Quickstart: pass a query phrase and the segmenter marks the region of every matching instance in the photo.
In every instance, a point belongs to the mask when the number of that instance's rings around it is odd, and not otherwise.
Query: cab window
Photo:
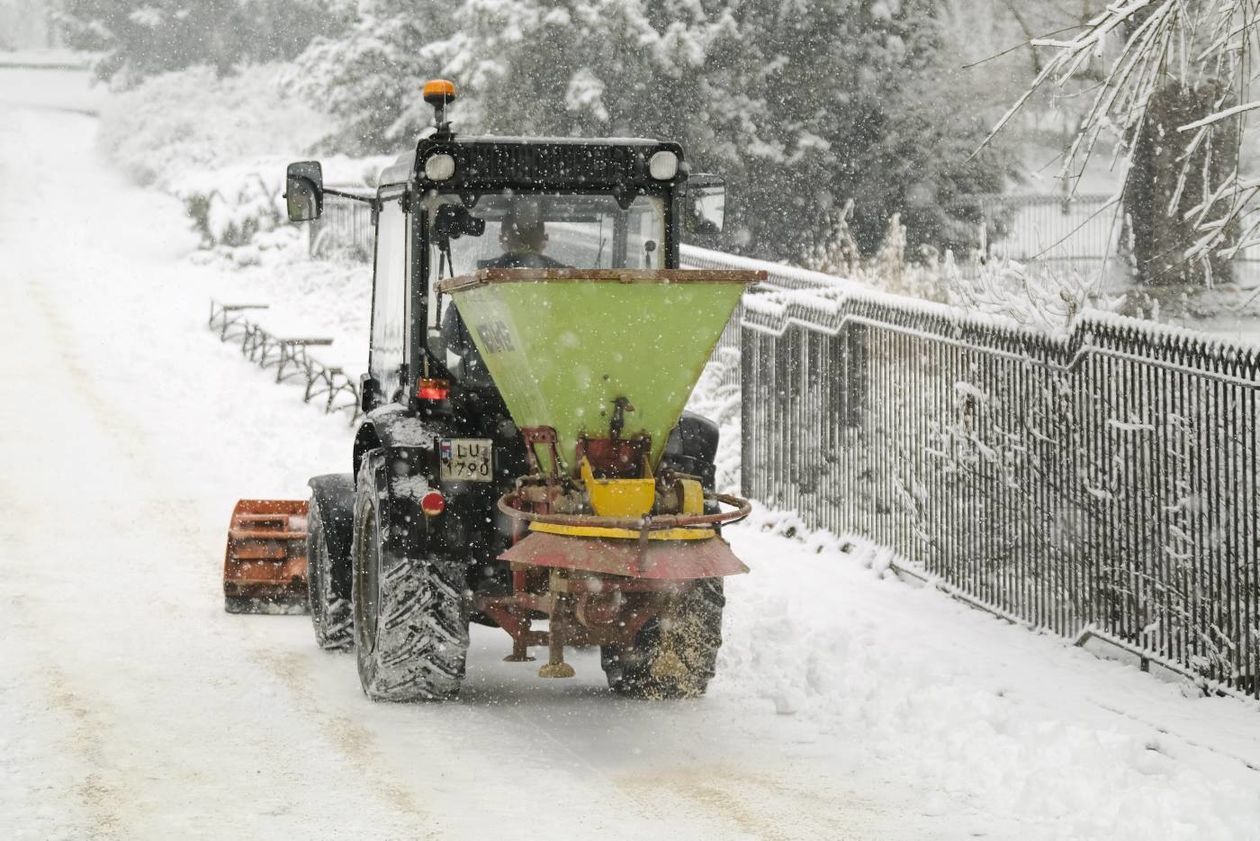
[[[625,209],[612,196],[595,194],[505,194],[481,195],[470,207],[456,196],[431,196],[425,206],[429,235],[429,323],[430,349],[444,358],[446,365],[466,382],[488,381],[488,377],[448,299],[439,299],[436,281],[489,268],[600,268],[657,269],[665,267],[665,226],[664,199],[640,195]]]
[[[409,224],[401,202],[395,198],[384,200],[378,216],[374,262],[374,280],[369,369],[371,375],[378,383],[386,400],[392,400],[401,385],[400,373],[403,360],[407,318],[406,276],[408,261]]]

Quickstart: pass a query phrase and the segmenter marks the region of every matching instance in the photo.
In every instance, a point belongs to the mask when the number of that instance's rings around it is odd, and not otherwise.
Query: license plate
[[[492,463],[492,441],[488,439],[461,439],[445,438],[440,440],[440,480],[445,481],[460,481],[491,482],[493,478]]]

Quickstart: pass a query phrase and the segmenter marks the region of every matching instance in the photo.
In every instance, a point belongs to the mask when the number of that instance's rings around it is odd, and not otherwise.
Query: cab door
[[[404,204],[404,190],[400,187],[395,190],[381,189],[374,252],[374,282],[368,371],[379,397],[374,403],[406,401],[406,389],[403,381],[409,305],[407,290],[407,276],[410,263],[410,214]]]

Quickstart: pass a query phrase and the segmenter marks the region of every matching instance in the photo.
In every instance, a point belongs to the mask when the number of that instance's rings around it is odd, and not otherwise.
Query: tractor
[[[455,85],[441,79],[426,84],[422,96],[435,108],[436,126],[383,172],[370,198],[325,187],[318,161],[289,164],[285,197],[292,222],[316,220],[328,195],[370,203],[375,230],[370,349],[349,473],[313,477],[309,501],[242,500],[233,515],[224,566],[227,610],[290,610],[307,602],[317,642],[326,650],[354,650],[363,691],[374,701],[454,699],[464,678],[470,622],[504,629],[511,638],[510,662],[532,661],[531,649],[546,649],[542,678],[572,677],[566,646],[598,646],[609,686],[617,694],[649,698],[698,697],[715,672],[724,604],[723,577],[748,571],[721,536],[721,527],[748,515],[748,502],[714,491],[717,425],[683,409],[743,291],[764,276],[750,271],[680,270],[680,237],[684,228],[712,234],[721,227],[725,191],[718,178],[691,172],[679,144],[647,139],[524,138],[456,135],[446,117]]]

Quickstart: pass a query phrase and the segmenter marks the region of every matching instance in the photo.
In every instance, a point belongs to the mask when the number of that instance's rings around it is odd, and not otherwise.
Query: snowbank
[[[751,717],[760,709],[791,717],[819,738],[848,746],[865,764],[896,768],[908,801],[920,798],[929,815],[974,808],[996,819],[1018,819],[1024,838],[1154,839],[1253,839],[1260,808],[1260,775],[1250,767],[1259,757],[1257,710],[1235,700],[1198,697],[1189,689],[1160,682],[1129,667],[1103,661],[1047,635],[1038,635],[958,604],[935,590],[909,587],[892,575],[888,553],[857,539],[810,531],[794,513],[757,508],[748,522],[730,531],[735,550],[754,568],[750,575],[729,580],[724,645],[712,694],[742,700]]]

